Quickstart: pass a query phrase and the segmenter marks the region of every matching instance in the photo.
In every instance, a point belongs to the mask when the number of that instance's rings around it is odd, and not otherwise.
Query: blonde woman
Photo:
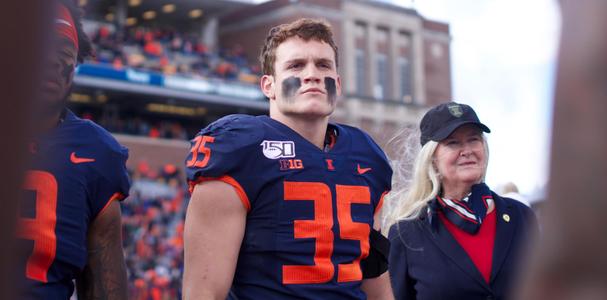
[[[472,108],[467,105],[452,102],[436,106],[426,113],[421,122],[421,149],[415,161],[412,182],[402,199],[397,199],[392,213],[389,237],[391,244],[389,268],[396,299],[503,299],[510,295],[512,283],[516,279],[521,250],[528,232],[538,230],[535,217],[531,209],[517,201],[501,197],[490,190],[484,182],[488,159],[488,149],[483,132],[490,133],[489,128],[480,121]]]

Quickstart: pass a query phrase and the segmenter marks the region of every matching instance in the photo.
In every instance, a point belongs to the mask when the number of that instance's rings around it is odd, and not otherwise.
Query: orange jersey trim
[[[204,182],[213,181],[221,181],[230,185],[235,189],[238,196],[243,205],[247,211],[247,214],[251,209],[250,202],[246,193],[243,187],[239,184],[237,180],[232,177],[227,175],[225,175],[218,177],[199,177],[194,181],[189,181],[189,190],[192,195],[193,190],[196,185]]]
[[[117,192],[112,195],[104,206],[97,215],[98,216],[102,214],[113,201],[121,201],[125,199],[125,195],[119,192]]]
[[[384,191],[380,197],[380,199],[376,207],[374,212],[374,216],[377,215],[378,212],[380,212],[383,205],[385,196],[391,191],[388,190],[386,191]]]

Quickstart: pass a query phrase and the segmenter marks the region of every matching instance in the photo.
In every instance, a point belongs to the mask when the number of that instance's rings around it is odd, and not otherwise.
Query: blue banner
[[[94,77],[128,82],[161,87],[172,89],[203,93],[215,94],[232,97],[256,100],[261,100],[265,98],[258,86],[249,84],[233,82],[228,82],[217,79],[208,80],[204,79],[191,78],[184,76],[168,76],[160,73],[129,68],[117,69],[110,65],[106,64],[98,64],[84,63],[77,67],[76,71],[76,75]]]

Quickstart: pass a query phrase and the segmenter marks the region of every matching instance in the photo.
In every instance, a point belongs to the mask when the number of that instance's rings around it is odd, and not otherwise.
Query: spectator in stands
[[[183,34],[175,30],[166,28],[154,29],[140,27],[132,28],[126,28],[124,32],[113,31],[109,26],[101,25],[94,35],[93,42],[97,49],[98,54],[93,62],[106,63],[112,65],[115,69],[120,69],[126,66],[151,71],[161,72],[167,75],[198,76],[240,81],[255,84],[259,81],[260,69],[249,62],[245,56],[243,47],[238,45],[230,49],[220,49],[211,53],[196,34]]]
[[[149,121],[145,120],[140,117],[130,117],[125,119],[117,117],[113,118],[99,118],[89,111],[85,111],[80,114],[80,117],[98,123],[109,131],[115,133],[120,133],[134,135],[147,136],[153,138],[173,139],[182,140],[187,140],[189,135],[186,129],[177,121],[168,121],[166,120],[156,123],[152,126]]]

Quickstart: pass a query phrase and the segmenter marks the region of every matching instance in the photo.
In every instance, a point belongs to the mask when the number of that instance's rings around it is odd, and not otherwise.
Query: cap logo
[[[449,105],[448,108],[449,111],[453,116],[458,118],[462,116],[463,115],[463,111],[461,106],[457,104],[452,104],[454,105]]]

